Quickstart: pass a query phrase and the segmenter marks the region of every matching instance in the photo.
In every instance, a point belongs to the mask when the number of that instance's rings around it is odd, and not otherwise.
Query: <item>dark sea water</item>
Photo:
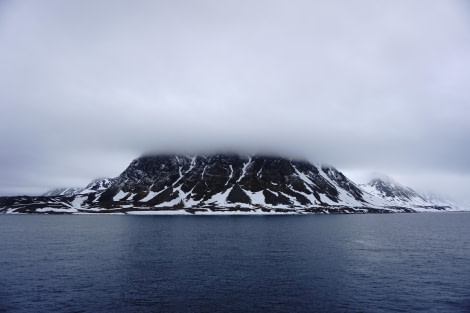
[[[271,216],[137,216],[85,215],[80,216],[12,215],[0,216],[0,312],[470,312],[470,213],[431,213],[425,214]]]

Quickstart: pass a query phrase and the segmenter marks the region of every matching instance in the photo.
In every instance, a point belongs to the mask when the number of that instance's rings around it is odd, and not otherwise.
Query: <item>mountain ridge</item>
[[[357,185],[333,166],[321,164],[313,164],[301,158],[287,158],[274,155],[240,155],[233,153],[203,155],[145,154],[131,162],[127,168],[118,176],[114,178],[95,180],[82,189],[73,190],[60,189],[53,193],[48,193],[41,197],[0,197],[0,213],[114,213],[145,212],[202,214],[239,212],[263,214],[276,213],[326,213],[413,212],[439,210],[460,210],[449,205],[428,201],[410,188],[377,179],[366,185]]]

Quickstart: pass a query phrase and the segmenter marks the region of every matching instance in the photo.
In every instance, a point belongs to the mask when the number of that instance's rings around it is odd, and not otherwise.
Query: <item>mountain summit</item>
[[[356,213],[379,212],[412,212],[426,210],[452,210],[450,206],[437,205],[428,201],[410,188],[377,179],[367,185],[359,186],[352,182],[342,173],[333,167],[319,164],[315,165],[303,160],[291,159],[268,155],[241,156],[236,154],[190,155],[146,155],[134,160],[117,178],[97,180],[82,189],[71,190],[61,189],[41,197],[12,197],[0,198],[0,212],[11,213],[63,213],[96,212],[147,213],[151,212],[182,213],[222,213],[226,212],[279,213]]]

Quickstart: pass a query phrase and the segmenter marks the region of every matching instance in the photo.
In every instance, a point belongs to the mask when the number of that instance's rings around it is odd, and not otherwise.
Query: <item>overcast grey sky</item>
[[[116,177],[135,158],[147,151],[238,150],[244,152],[268,151],[304,156],[312,161],[330,163],[360,182],[373,172],[380,172],[417,189],[434,189],[459,198],[470,194],[470,7],[467,1],[451,0],[263,1],[173,0],[169,1],[71,0],[2,0],[0,7],[0,195],[41,193],[53,187],[85,185],[95,177]]]

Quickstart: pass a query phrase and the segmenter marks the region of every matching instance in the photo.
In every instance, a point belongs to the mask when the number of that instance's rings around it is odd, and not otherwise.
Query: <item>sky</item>
[[[265,152],[304,157],[311,161],[331,164],[360,184],[378,173],[419,190],[430,190],[461,199],[470,199],[470,5],[464,0],[317,1],[205,0],[132,1],[110,0],[1,0],[0,6],[0,195],[39,194],[56,187],[84,186],[97,177],[117,177],[132,160],[149,151],[188,153],[232,150],[247,153]]]

